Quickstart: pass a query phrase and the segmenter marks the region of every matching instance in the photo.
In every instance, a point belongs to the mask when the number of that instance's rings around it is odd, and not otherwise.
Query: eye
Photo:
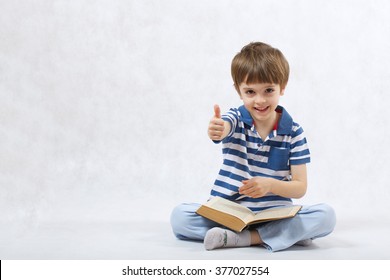
[[[274,88],[268,88],[264,91],[269,94],[270,94],[274,92],[275,91]]]
[[[248,95],[252,95],[256,93],[252,90],[248,90],[244,92]]]

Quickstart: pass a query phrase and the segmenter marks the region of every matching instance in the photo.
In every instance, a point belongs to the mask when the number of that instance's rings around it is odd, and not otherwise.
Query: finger
[[[211,137],[214,137],[221,138],[222,134],[223,133],[215,131],[211,131],[207,134]]]
[[[239,193],[243,193],[244,194],[245,192],[245,195],[248,191],[249,190],[253,187],[252,186],[248,184],[245,184],[239,188]]]
[[[224,130],[223,126],[211,124],[210,125],[208,129],[208,133],[210,136],[213,135],[220,136],[222,135]]]
[[[248,195],[246,196],[252,197],[254,192],[256,191],[252,188],[248,188],[250,189],[241,190],[240,188],[239,194],[244,195]]]
[[[217,118],[221,118],[221,113],[219,105],[215,104],[217,105],[214,105],[214,116]]]
[[[224,121],[221,119],[216,118],[214,117],[211,123],[214,126],[222,129],[223,130],[225,125]]]
[[[209,130],[212,131],[216,131],[223,132],[224,128],[223,124],[213,123],[211,123],[209,127]]]
[[[242,180],[243,186],[248,187],[252,187],[254,185],[254,181],[250,179],[246,180]]]
[[[242,194],[247,196],[250,197],[254,198],[263,196],[262,191],[254,187],[250,188],[249,188],[243,192],[242,193]]]
[[[208,137],[212,140],[219,141],[221,140],[221,136],[214,136],[216,135]]]
[[[254,184],[253,180],[249,179],[247,180],[242,180],[243,185],[239,188],[240,193],[243,192],[248,192],[248,190],[252,188],[254,185]]]

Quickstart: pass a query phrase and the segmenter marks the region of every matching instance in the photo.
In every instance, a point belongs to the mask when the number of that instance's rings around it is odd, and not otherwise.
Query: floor
[[[368,259],[390,259],[390,221],[367,221],[339,220],[335,230],[330,236],[315,240],[311,246],[307,247],[294,246],[287,250],[275,253],[268,252],[266,249],[257,247],[225,249],[206,251],[201,242],[191,242],[178,240],[172,235],[169,223],[167,221],[123,223],[53,223],[29,225],[21,224],[1,225],[0,242],[0,260],[16,260],[20,259],[29,260],[37,259],[54,260],[74,259],[81,260],[138,260],[165,259],[169,260],[178,259],[184,260],[207,259],[254,259],[287,260],[291,259],[304,260],[309,259],[316,260],[347,259],[351,260]]]

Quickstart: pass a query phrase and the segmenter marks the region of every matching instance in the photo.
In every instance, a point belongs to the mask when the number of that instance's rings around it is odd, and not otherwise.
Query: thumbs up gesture
[[[214,117],[221,119],[221,113],[219,105],[215,104],[217,105],[214,105]]]
[[[211,140],[218,141],[222,140],[227,134],[227,129],[228,123],[224,121],[221,117],[221,113],[219,105],[214,105],[214,115],[210,121],[209,124],[208,131],[208,135]]]

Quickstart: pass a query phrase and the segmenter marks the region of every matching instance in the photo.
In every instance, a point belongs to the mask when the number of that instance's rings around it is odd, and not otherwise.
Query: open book
[[[250,225],[275,220],[294,217],[301,208],[301,206],[284,206],[271,208],[255,213],[246,207],[232,201],[219,197],[214,197],[199,208],[196,213],[204,217],[214,221],[231,229],[237,232],[240,232]]]

